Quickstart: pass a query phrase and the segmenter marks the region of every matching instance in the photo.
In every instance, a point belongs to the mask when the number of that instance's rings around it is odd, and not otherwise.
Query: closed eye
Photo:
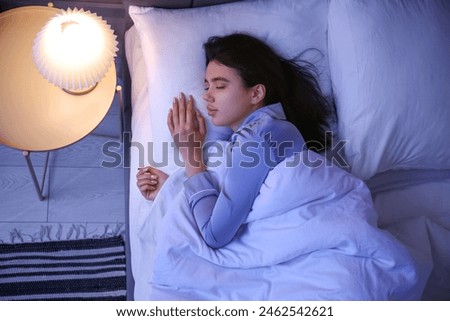
[[[209,81],[205,79],[204,85],[204,89],[205,91],[209,90],[210,86],[210,84],[213,84],[215,89],[225,89],[227,84],[230,82],[229,80],[223,77],[216,77],[214,78],[213,78]]]
[[[213,88],[218,89],[224,89],[227,87],[224,85],[217,85]],[[210,88],[209,86],[205,86],[204,89],[204,91],[208,91]]]

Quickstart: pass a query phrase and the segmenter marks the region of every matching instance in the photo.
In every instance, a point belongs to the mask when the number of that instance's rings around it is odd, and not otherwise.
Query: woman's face
[[[255,94],[254,87],[248,88],[245,87],[242,79],[236,70],[223,65],[216,61],[212,61],[207,65],[205,80],[205,92],[203,97],[207,104],[208,115],[210,116],[214,125],[219,126],[226,126],[236,130],[247,116],[263,104],[255,104]]]

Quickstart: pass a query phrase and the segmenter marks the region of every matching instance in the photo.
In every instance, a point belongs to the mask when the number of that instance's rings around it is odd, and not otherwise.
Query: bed
[[[448,2],[437,0],[428,1],[288,0],[256,0],[225,3],[194,8],[154,8],[151,1],[129,6],[129,14],[134,23],[125,36],[125,50],[131,77],[132,123],[129,228],[135,300],[450,300],[450,112],[448,86],[450,82],[450,7]],[[205,111],[202,101],[204,62],[201,44],[211,35],[222,35],[238,31],[250,33],[263,39],[285,56],[294,57],[301,52],[318,68],[321,90],[335,101],[338,115],[335,125],[336,138],[330,155],[321,155],[311,152],[289,160],[297,166],[276,167],[267,178],[239,238],[220,250],[211,250],[202,241],[188,212],[182,191],[184,176],[166,126],[166,117],[172,98],[182,91],[193,95],[201,112]],[[152,164],[172,175],[154,202],[145,201],[136,187],[135,176],[138,167]],[[220,142],[225,140],[230,132],[208,125],[209,140]],[[301,158],[321,164],[321,171],[306,165]],[[210,167],[220,183],[222,167]],[[339,193],[334,193],[329,186],[339,186]]]

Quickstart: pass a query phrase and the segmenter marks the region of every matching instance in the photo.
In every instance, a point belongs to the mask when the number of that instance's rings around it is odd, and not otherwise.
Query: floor
[[[120,140],[120,116],[116,99],[105,119],[94,132],[74,145],[50,153],[49,166],[44,187],[44,201],[39,200],[22,152],[0,144],[0,242],[10,243],[70,239],[116,235],[125,231],[126,195],[125,188],[126,170],[122,158],[119,165],[118,160],[103,152],[103,145],[111,141],[109,149],[123,156],[123,147]],[[39,182],[42,178],[46,153],[32,153],[31,157]]]

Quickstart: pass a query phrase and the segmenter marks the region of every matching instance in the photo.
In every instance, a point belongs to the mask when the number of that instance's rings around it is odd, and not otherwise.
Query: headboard
[[[121,1],[125,9],[132,5],[148,7],[171,8],[189,8],[205,6],[227,3],[239,1],[240,0],[125,0]],[[131,18],[130,18],[127,13],[126,29],[128,29],[132,24]],[[106,0],[102,2],[107,2]]]
[[[185,8],[205,6],[225,3],[234,2],[237,0],[122,0],[123,4],[126,6],[132,5],[143,6],[149,6],[165,8]],[[108,2],[107,0],[102,2]]]

